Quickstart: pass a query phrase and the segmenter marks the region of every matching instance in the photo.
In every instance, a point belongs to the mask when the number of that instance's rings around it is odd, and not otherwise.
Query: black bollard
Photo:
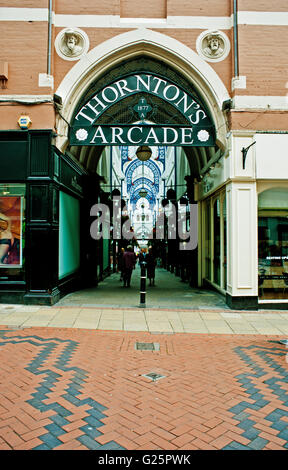
[[[146,263],[144,262],[142,263],[141,264],[141,268],[140,287],[140,307],[145,307],[146,305]]]

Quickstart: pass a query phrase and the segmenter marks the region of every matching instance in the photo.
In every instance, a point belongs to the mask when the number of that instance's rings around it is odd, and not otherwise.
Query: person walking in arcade
[[[123,275],[124,287],[130,287],[132,272],[135,267],[136,259],[133,249],[132,245],[128,245],[126,250],[123,256]]]
[[[146,263],[147,272],[147,276],[149,280],[149,286],[155,286],[155,275],[156,259],[153,253],[153,250],[151,246],[150,245],[148,252],[148,253],[145,259]]]

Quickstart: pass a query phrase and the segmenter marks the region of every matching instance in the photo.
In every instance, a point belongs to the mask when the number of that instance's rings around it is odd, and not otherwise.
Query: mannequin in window
[[[8,217],[4,214],[0,212],[0,264],[4,264],[10,250],[11,250],[13,243],[13,236],[11,230],[11,221],[9,217]]]

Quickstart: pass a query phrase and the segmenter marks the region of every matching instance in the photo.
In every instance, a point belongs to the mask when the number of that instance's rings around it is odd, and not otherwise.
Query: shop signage
[[[81,195],[83,191],[81,181],[81,175],[80,175],[70,166],[68,162],[66,162],[62,157],[61,161],[60,170],[60,176],[62,184],[68,188]]]
[[[156,125],[139,124],[131,126],[126,125],[116,126],[104,125],[85,127],[75,127],[71,130],[70,137],[70,145],[115,145],[119,146],[126,145],[134,146],[139,145],[147,145],[154,146],[165,145],[178,146],[213,146],[215,141],[213,127],[185,126],[158,126]]]
[[[106,86],[86,102],[77,112],[72,122],[70,130],[70,145],[138,145],[211,146],[215,146],[215,131],[214,126],[207,112],[199,100],[174,83],[152,74],[141,73],[127,76],[116,81]],[[149,94],[157,97],[173,106],[183,117],[183,125],[172,125],[148,124],[143,122],[144,118],[148,120],[153,108],[147,101],[143,93]],[[108,125],[100,124],[99,119],[110,107],[123,100],[121,105],[125,106],[125,99],[134,95],[136,104],[132,107],[135,113],[135,120],[133,125],[119,125],[112,122]],[[137,103],[137,94],[139,98]]]
[[[82,191],[82,185],[81,187],[79,183],[78,185],[77,177],[74,175],[71,180],[71,184],[77,191],[81,193]]]
[[[203,186],[203,191],[204,193],[208,193],[213,187],[213,182],[204,182],[202,188]]]
[[[280,275],[273,274],[269,275],[261,275],[258,277],[262,280],[284,280],[282,279],[286,280],[288,279],[288,275]]]

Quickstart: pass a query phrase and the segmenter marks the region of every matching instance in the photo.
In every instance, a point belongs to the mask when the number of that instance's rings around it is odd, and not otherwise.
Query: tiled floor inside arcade
[[[146,307],[157,308],[206,308],[227,308],[224,297],[215,291],[196,288],[192,289],[187,282],[181,281],[181,278],[163,268],[156,268],[155,286],[149,286],[149,280],[146,281]],[[120,273],[114,273],[107,277],[95,288],[84,289],[70,294],[63,298],[58,304],[62,306],[76,305],[95,306],[132,307],[139,306],[140,298],[140,269],[137,263],[136,268],[133,272],[131,282],[131,287],[125,289],[120,279]]]

